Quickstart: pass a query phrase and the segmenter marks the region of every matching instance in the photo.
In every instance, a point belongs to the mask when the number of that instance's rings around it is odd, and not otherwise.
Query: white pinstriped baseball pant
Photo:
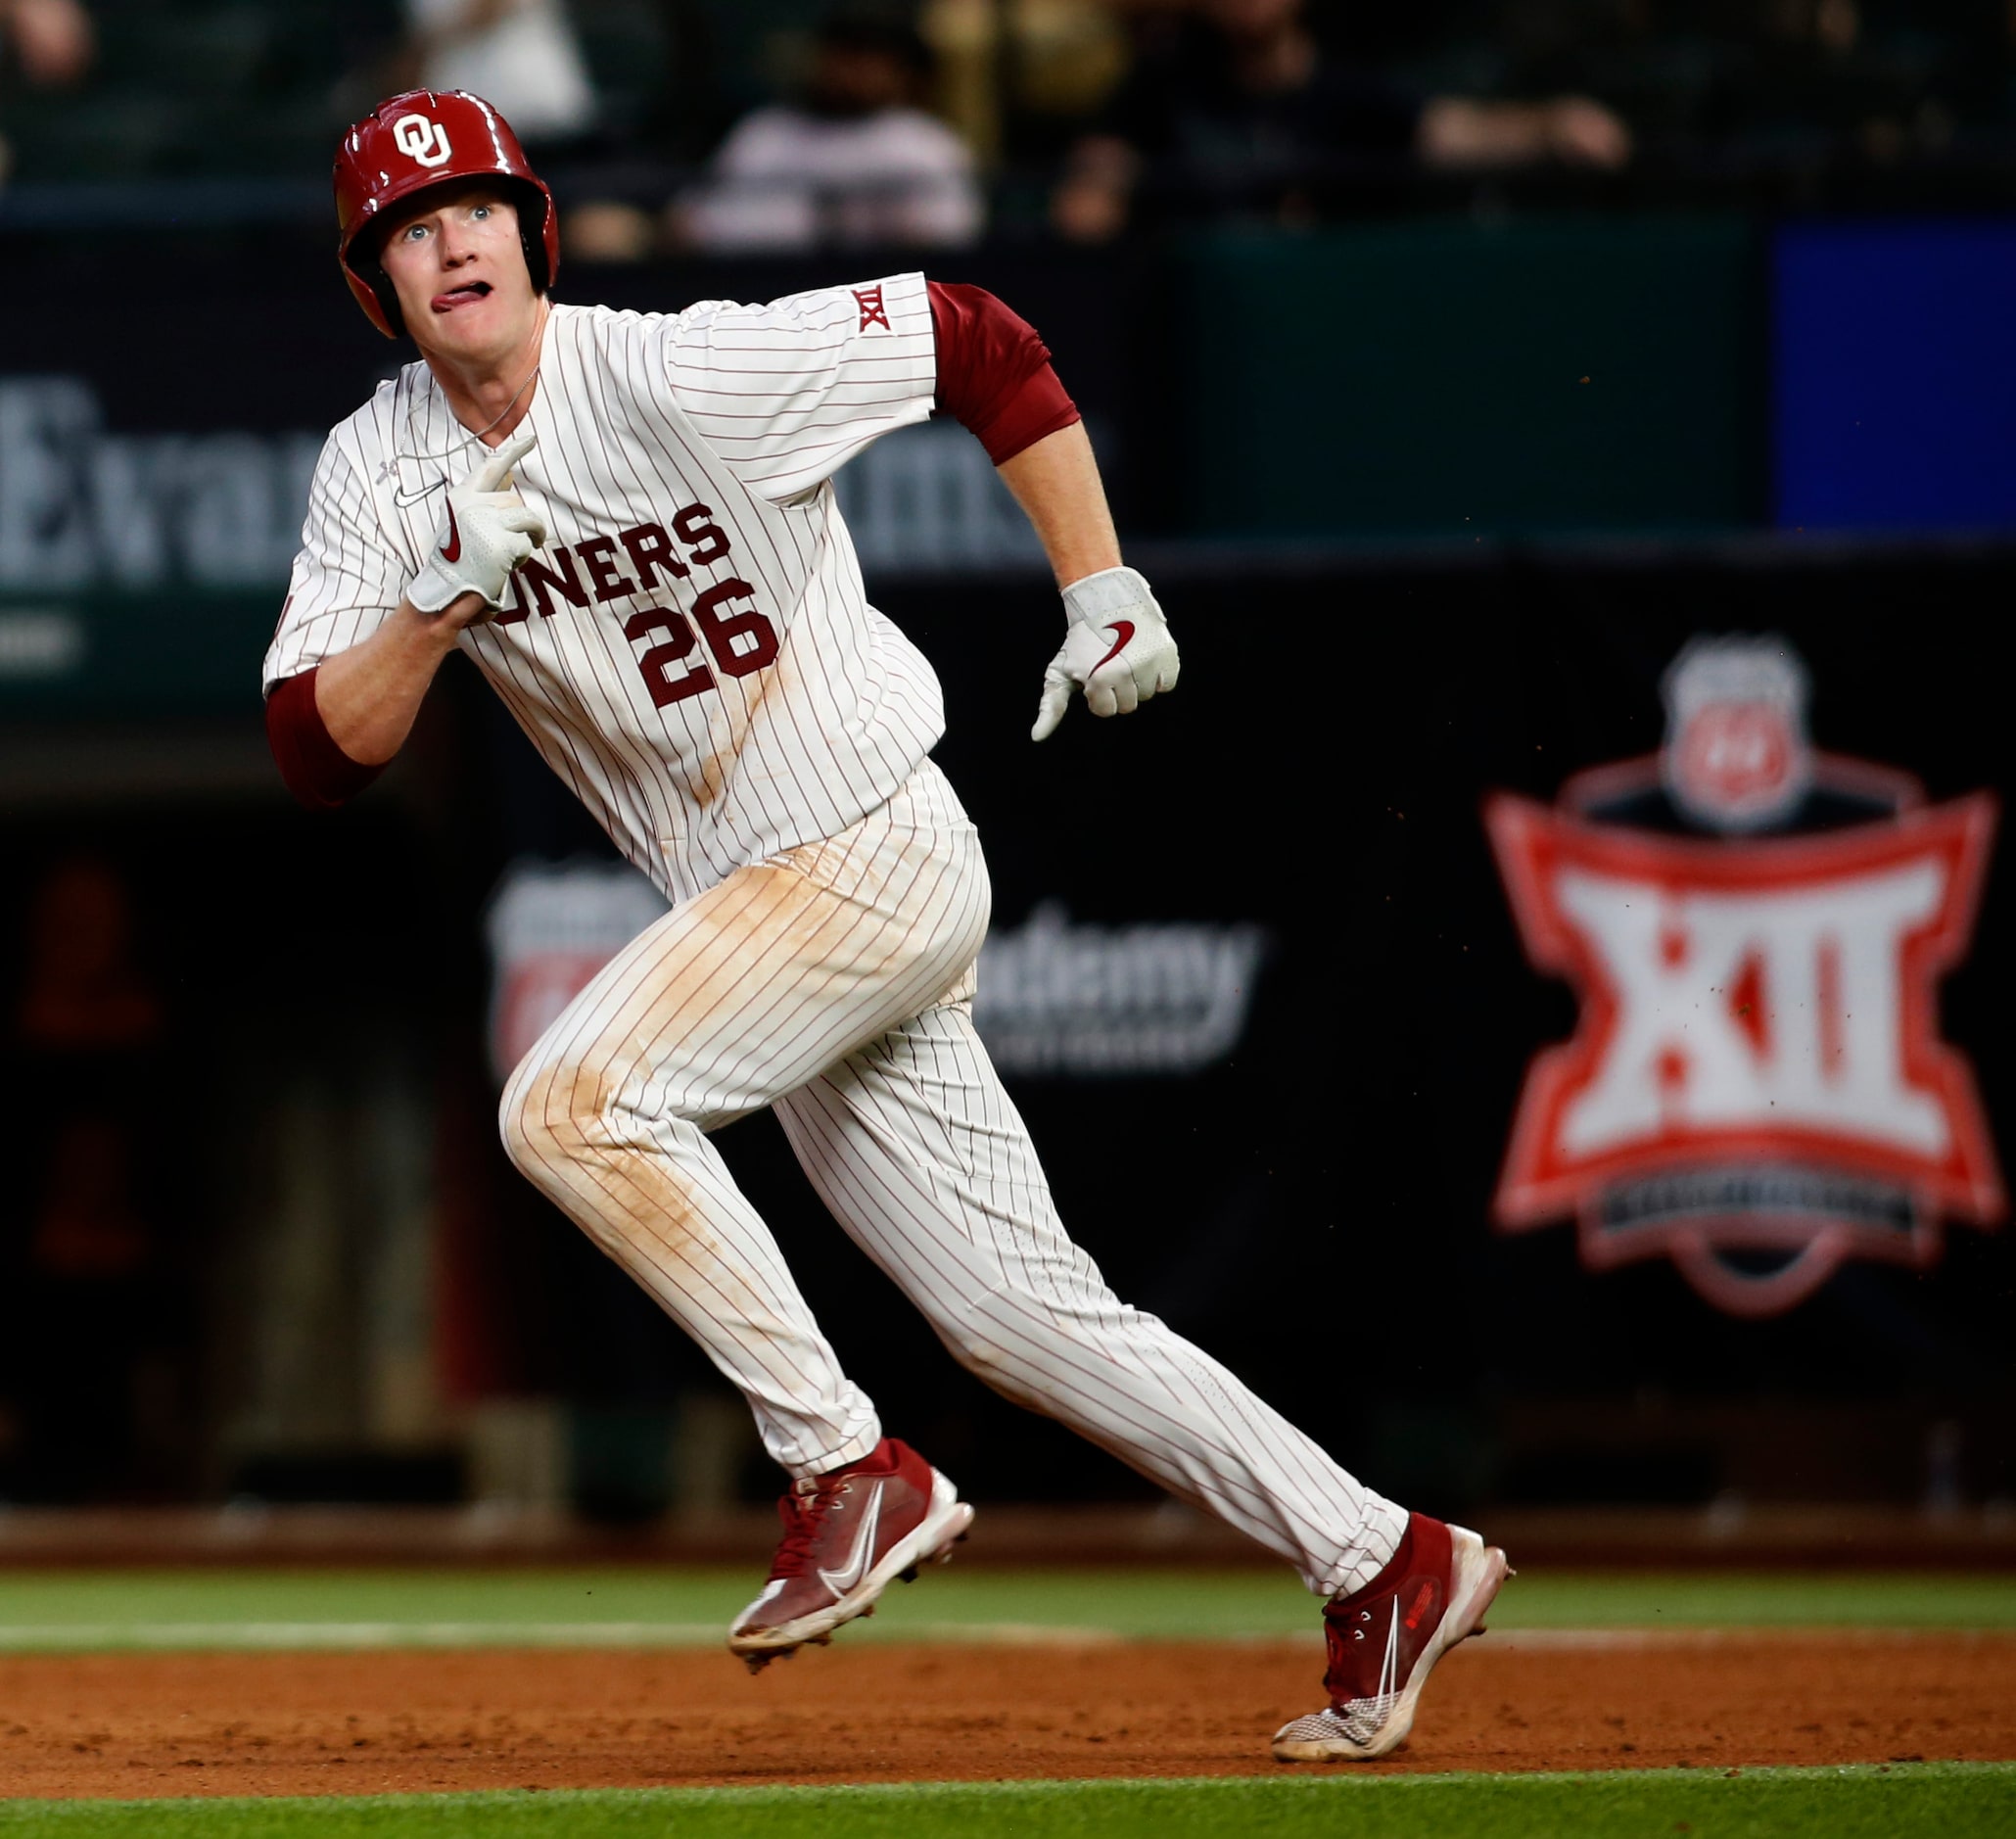
[[[971,1025],[972,967],[986,929],[991,896],[977,835],[941,773],[928,761],[893,800],[838,836],[751,866],[666,915],[626,947],[560,1015],[514,1073],[500,1107],[504,1141],[515,1164],[657,1298],[749,1400],[770,1454],[794,1477],[819,1473],[867,1455],[882,1435],[873,1405],[847,1378],[797,1289],[772,1234],[737,1189],[706,1132],[766,1105],[774,1107],[801,1164],[836,1220],[920,1310],[957,1359],[1008,1397],[1058,1419],[1186,1500],[1217,1514],[1290,1563],[1321,1595],[1367,1583],[1393,1554],[1406,1515],[1361,1485],[1224,1368],[1151,1316],[1122,1303],[1061,1227],[1030,1139]]]

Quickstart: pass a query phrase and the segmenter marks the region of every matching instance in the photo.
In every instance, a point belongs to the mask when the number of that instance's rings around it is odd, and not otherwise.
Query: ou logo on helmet
[[[394,124],[395,145],[419,165],[430,169],[445,164],[452,156],[451,145],[444,126],[419,112],[400,117]]]

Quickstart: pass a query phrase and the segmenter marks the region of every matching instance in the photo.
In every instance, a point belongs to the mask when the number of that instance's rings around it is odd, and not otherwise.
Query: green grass
[[[1229,1833],[1274,1839],[1443,1839],[1480,1833],[1495,1839],[1546,1839],[1563,1834],[1668,1835],[1680,1831],[1705,1839],[1809,1833],[1840,1839],[1883,1839],[1901,1834],[2007,1834],[2016,1824],[2016,1765],[1934,1765],[1887,1768],[1485,1776],[1370,1776],[1354,1773],[1124,1783],[1031,1783],[842,1788],[591,1792],[321,1800],[0,1803],[0,1835],[55,1839],[598,1839],[604,1835],[675,1835],[683,1839],[910,1839],[942,1833],[963,1839],[1175,1839]]]
[[[754,1588],[749,1570],[0,1572],[0,1652],[240,1647],[270,1649],[412,1645],[712,1645]],[[1313,1602],[1286,1573],[950,1569],[890,1592],[875,1620],[850,1631],[849,1640],[1031,1638],[1073,1633],[1130,1638],[1316,1638]],[[1508,1586],[1491,1618],[1494,1629],[1742,1627],[2016,1627],[2016,1577],[1887,1574],[1568,1575],[1529,1571]]]

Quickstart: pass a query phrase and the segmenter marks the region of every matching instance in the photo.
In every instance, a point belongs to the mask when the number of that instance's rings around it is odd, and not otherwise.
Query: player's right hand
[[[429,615],[443,613],[458,597],[473,592],[492,611],[501,607],[511,572],[545,542],[544,525],[506,483],[511,470],[537,444],[537,436],[528,434],[503,444],[447,492],[445,518],[426,563],[410,584],[405,597],[414,608]]]

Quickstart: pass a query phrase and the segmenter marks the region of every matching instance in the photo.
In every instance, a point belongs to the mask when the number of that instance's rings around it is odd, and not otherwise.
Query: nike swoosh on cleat
[[[836,1570],[820,1569],[819,1577],[834,1594],[836,1600],[861,1583],[866,1577],[870,1565],[883,1491],[883,1484],[877,1483],[864,1514],[853,1551],[845,1565]]]
[[[443,559],[451,563],[458,561],[461,553],[461,545],[453,503],[450,498],[447,506],[448,534],[439,552]]]
[[[1136,624],[1125,620],[1115,620],[1108,625],[1107,630],[1119,635],[1110,650],[1093,668],[1095,672],[1115,659],[1132,639],[1136,632]]]

